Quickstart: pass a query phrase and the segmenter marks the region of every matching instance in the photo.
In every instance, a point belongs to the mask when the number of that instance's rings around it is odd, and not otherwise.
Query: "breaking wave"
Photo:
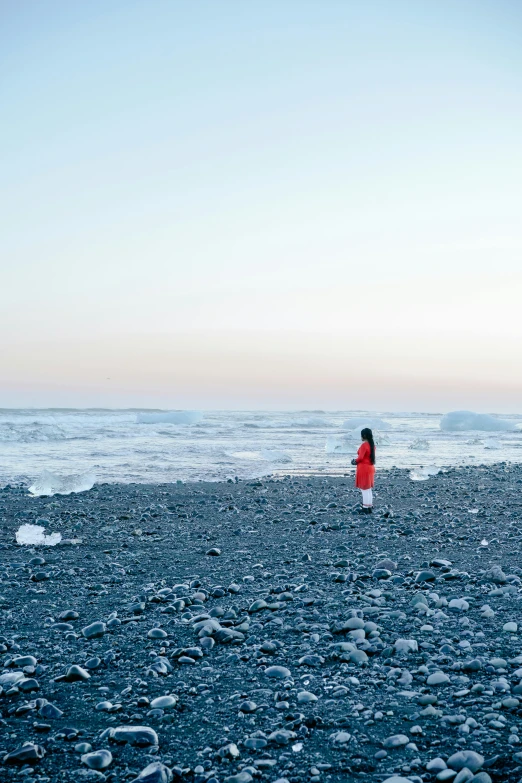
[[[40,424],[36,423],[30,424],[16,425],[8,423],[0,426],[0,442],[17,442],[22,443],[41,442],[60,441],[70,439],[75,436],[68,435],[62,427],[52,424]]]

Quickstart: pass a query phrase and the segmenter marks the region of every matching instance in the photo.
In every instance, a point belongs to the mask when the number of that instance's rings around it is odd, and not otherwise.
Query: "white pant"
[[[362,503],[364,507],[372,507],[373,505],[373,495],[371,487],[370,489],[365,490],[361,490],[362,494]]]

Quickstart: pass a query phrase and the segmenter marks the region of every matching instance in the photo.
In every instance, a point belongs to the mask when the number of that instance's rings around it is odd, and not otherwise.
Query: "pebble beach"
[[[215,783],[333,783],[339,781],[484,783],[522,780],[522,530],[522,465],[501,464],[455,468],[415,483],[406,470],[379,471],[372,517],[357,515],[359,496],[350,477],[286,476],[212,483],[158,484],[96,484],[91,490],[66,496],[30,497],[25,487],[10,485],[0,490],[1,604],[0,647],[0,781],[115,781]],[[19,546],[14,536],[26,523],[63,536],[56,546]]]

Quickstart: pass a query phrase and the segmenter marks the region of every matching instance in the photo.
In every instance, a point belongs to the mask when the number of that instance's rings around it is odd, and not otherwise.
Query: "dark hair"
[[[371,464],[374,465],[375,463],[375,445],[371,428],[364,428],[361,432],[361,438],[369,442],[370,448],[370,456]]]

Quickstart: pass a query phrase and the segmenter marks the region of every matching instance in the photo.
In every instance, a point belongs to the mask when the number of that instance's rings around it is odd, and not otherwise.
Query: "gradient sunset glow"
[[[2,8],[2,150],[1,190],[2,238],[0,406],[145,406],[221,408],[345,408],[436,411],[462,407],[500,412],[521,410],[522,192],[521,5],[511,2],[301,2],[106,2],[74,3],[21,1]]]

